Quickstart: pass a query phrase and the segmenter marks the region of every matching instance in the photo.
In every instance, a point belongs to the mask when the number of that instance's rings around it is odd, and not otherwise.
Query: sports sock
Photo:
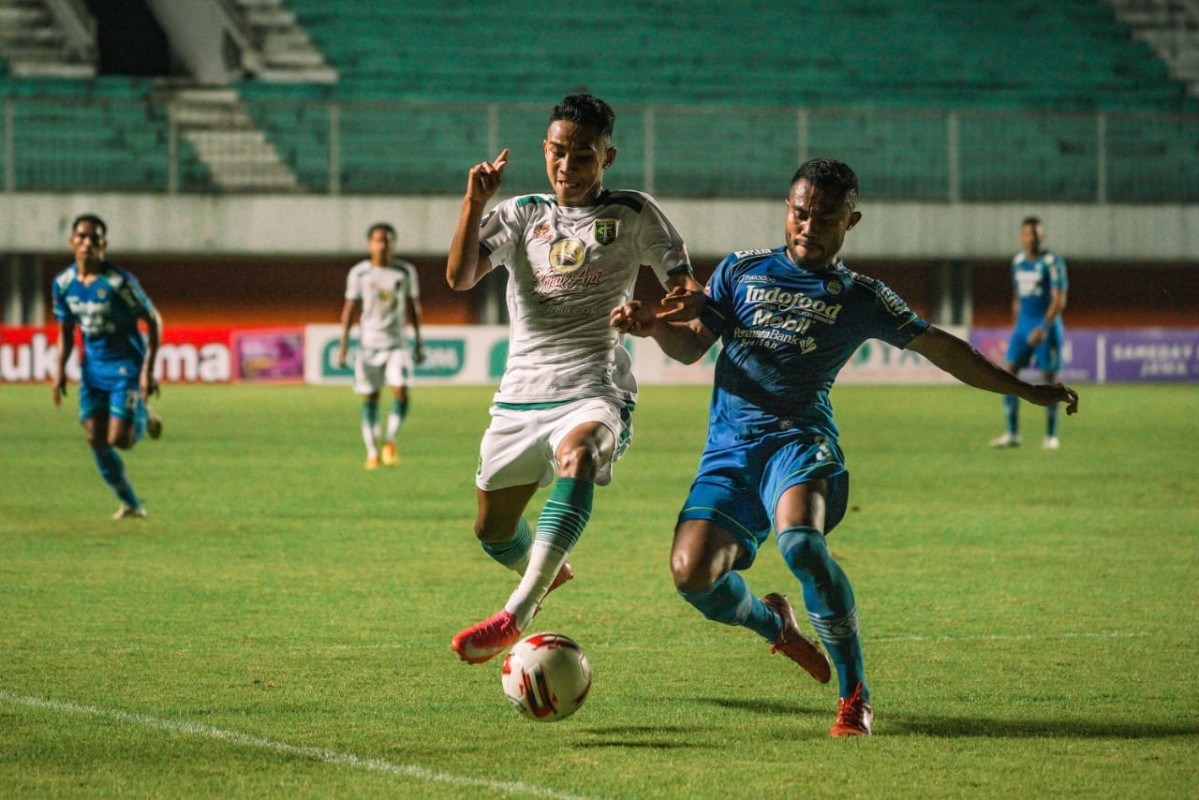
[[[498,563],[523,575],[529,562],[529,554],[532,542],[532,532],[526,520],[522,517],[518,522],[516,529],[511,538],[502,542],[482,542],[482,548]]]
[[[778,615],[750,592],[748,586],[737,572],[728,572],[707,589],[692,593],[680,591],[680,596],[703,614],[707,619],[729,625],[747,627],[773,643],[781,633],[782,623]]]
[[[386,428],[385,441],[389,442],[393,442],[406,417],[408,408],[408,403],[407,399],[401,400],[393,398],[390,408]]]
[[[1047,437],[1052,437],[1056,436],[1059,404],[1054,404],[1046,408],[1047,426]]]
[[[133,507],[140,507],[140,503],[125,475],[124,465],[122,460],[114,447],[108,446],[102,449],[93,449],[93,455],[102,477],[121,501],[126,504]]]
[[[802,584],[805,605],[810,619],[836,667],[841,698],[850,696],[859,682],[863,684],[863,697],[869,702],[869,691],[865,681],[862,648],[858,629],[855,599],[849,579],[830,554],[823,534],[813,527],[796,526],[777,533],[777,544],[789,568]]]
[[[590,516],[595,484],[579,479],[564,477],[558,479],[540,515],[534,540],[529,553],[529,562],[521,581],[504,607],[515,616],[517,627],[523,630],[529,623],[571,550],[579,539]]]
[[[1008,432],[1014,436],[1018,434],[1018,420],[1019,398],[1013,395],[1004,396],[1005,415]]]
[[[361,432],[368,456],[377,456],[377,449],[375,431],[378,419],[378,404],[368,401],[364,401],[361,410]]]

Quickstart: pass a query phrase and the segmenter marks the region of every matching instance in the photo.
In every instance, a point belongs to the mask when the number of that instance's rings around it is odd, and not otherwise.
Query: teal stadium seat
[[[0,78],[0,96],[11,110],[12,164],[5,164],[5,175],[11,174],[14,191],[161,191],[167,189],[170,157],[165,109],[153,101],[150,80],[107,75],[89,80],[63,79],[29,79],[7,76]],[[179,155],[181,182],[192,181],[193,185],[204,186],[206,171],[189,147],[183,145]]]
[[[852,4],[798,0],[776,4],[729,0],[625,2],[598,7],[499,0],[484,4],[421,4],[397,0],[284,0],[340,77],[335,84],[297,84],[244,80],[237,87],[249,110],[308,191],[439,195],[461,192],[467,168],[505,145],[514,148],[506,186],[512,193],[546,190],[539,146],[550,105],[566,93],[586,88],[616,107],[618,157],[609,185],[649,187],[662,196],[772,197],[801,154],[838,156],[855,165],[872,197],[937,201],[1035,199],[1088,203],[1105,189],[1109,197],[1143,201],[1199,201],[1199,183],[1181,177],[1199,174],[1199,102],[1167,75],[1164,65],[1096,0],[924,0],[855,0]],[[115,138],[162,162],[152,145],[106,115]],[[187,162],[185,188],[207,189],[201,169]],[[42,89],[7,78],[8,96]],[[144,111],[136,122],[160,133],[163,121]],[[1104,180],[1096,173],[1106,155]]]

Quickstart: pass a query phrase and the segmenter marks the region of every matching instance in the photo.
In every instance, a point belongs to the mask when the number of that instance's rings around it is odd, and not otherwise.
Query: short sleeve
[[[643,264],[650,266],[656,273],[661,283],[665,284],[668,277],[681,272],[691,272],[692,268],[685,244],[681,236],[662,211],[655,200],[648,195],[642,194],[641,198],[644,202],[640,215],[640,220],[636,240],[639,256]]]

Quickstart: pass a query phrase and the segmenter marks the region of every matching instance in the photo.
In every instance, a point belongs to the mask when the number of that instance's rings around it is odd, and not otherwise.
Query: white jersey
[[[630,300],[641,265],[651,266],[664,286],[669,275],[692,270],[684,242],[650,195],[637,191],[621,190],[602,193],[594,206],[561,208],[552,194],[522,196],[504,201],[482,219],[478,243],[494,267],[508,267],[507,304],[511,325],[507,364],[494,402],[516,404],[561,402],[598,396],[635,400],[637,386],[618,332],[609,323],[610,310]]]
[[[405,327],[408,302],[419,301],[419,289],[416,269],[410,262],[397,260],[387,267],[373,267],[369,260],[363,260],[348,271],[345,299],[362,301],[362,308],[360,320],[359,347],[365,349],[380,349],[401,348],[406,345]]]

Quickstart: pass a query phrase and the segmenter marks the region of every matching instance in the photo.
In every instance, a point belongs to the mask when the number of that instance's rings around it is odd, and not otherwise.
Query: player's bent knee
[[[686,550],[678,550],[671,553],[670,565],[675,586],[678,591],[689,594],[704,591],[710,588],[719,576],[713,576],[710,564],[705,563]]]
[[[579,445],[568,449],[559,455],[558,464],[560,475],[585,480],[594,481],[598,474],[601,461],[599,447],[588,445]]]

